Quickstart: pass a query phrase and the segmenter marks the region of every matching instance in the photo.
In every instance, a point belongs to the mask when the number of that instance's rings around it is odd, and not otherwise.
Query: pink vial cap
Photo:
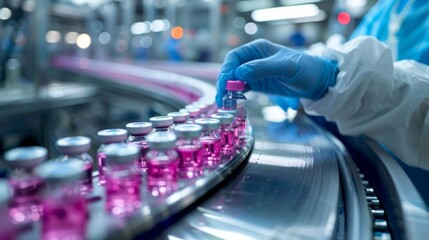
[[[226,90],[240,91],[244,91],[245,89],[245,83],[243,81],[235,80],[229,80],[228,82],[227,80],[226,86]]]

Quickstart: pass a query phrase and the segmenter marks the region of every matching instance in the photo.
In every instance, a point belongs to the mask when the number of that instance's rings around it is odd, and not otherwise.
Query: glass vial
[[[137,146],[140,150],[140,155],[138,159],[137,157],[136,164],[137,168],[140,173],[142,173],[146,171],[146,165],[145,156],[149,148],[149,146],[146,139],[146,136],[153,131],[153,127],[151,123],[147,122],[132,122],[134,123],[130,123],[126,124],[126,128],[128,132],[129,135],[127,140],[126,141],[127,144],[129,144]]]
[[[168,194],[175,190],[178,186],[177,170],[179,161],[178,154],[174,148],[176,143],[177,138],[174,133],[166,132],[157,132],[148,136],[149,150],[146,156],[147,166],[148,166],[147,179],[148,187],[151,194],[155,196]]]
[[[140,150],[137,146],[120,144],[111,144],[105,147],[104,152],[106,156],[106,163],[105,174],[106,182],[105,186],[106,196],[106,210],[114,215],[125,216],[132,214],[137,209],[141,207],[140,187],[141,183],[141,178],[139,173],[135,166],[135,161],[139,158]]]
[[[217,166],[220,162],[221,143],[221,139],[218,133],[218,129],[220,128],[220,120],[213,118],[201,118],[195,120],[195,124],[201,125],[202,129],[202,134],[200,138],[200,141],[203,147],[202,160],[206,166]]]
[[[187,107],[189,108],[180,109],[179,112],[185,112],[189,113],[189,121],[188,119],[187,123],[192,124],[194,123],[195,119],[199,118],[200,114],[200,109],[193,107]]]
[[[84,164],[85,173],[85,177],[83,180],[82,188],[81,190],[82,194],[88,194],[92,192],[93,188],[92,182],[93,160],[91,156],[88,153],[91,147],[91,139],[87,137],[81,136],[76,136],[74,137],[68,137],[62,138],[56,141],[56,146],[61,156],[57,158],[57,162],[58,161],[64,162],[70,159],[76,159],[81,160]]]
[[[218,113],[223,113],[230,114],[234,116],[233,121],[231,124],[231,128],[232,127],[234,131],[235,145],[237,147],[239,147],[240,143],[240,137],[242,134],[241,129],[238,122],[237,117],[237,110],[232,110],[220,109],[219,108]]]
[[[201,118],[207,117],[207,112],[209,108],[210,107],[205,104],[199,102],[195,102],[191,104],[190,104],[184,107],[187,109],[194,108],[196,108],[200,110],[200,113],[198,117]]]
[[[218,113],[216,114],[212,114],[211,117],[214,118],[219,119],[220,123],[220,127],[219,132],[221,140],[221,154],[226,155],[231,155],[234,151],[235,144],[236,142],[234,134],[234,131],[231,125],[233,121],[233,115],[224,113]]]
[[[40,219],[42,208],[40,194],[43,184],[43,180],[33,173],[34,168],[41,163],[47,158],[47,150],[43,147],[33,146],[35,147],[20,147],[7,151],[4,155],[4,159],[6,163],[12,171],[11,175],[8,180],[10,186],[12,190],[12,197],[9,202],[8,209],[9,214],[13,222],[17,224],[26,223],[37,221]]]
[[[199,139],[202,133],[202,127],[198,125],[194,124],[184,124],[178,126],[174,128],[175,133],[178,139],[176,145],[176,150],[179,156],[179,177],[188,179],[195,178],[202,175],[203,171],[203,165],[202,154],[203,150],[202,145]]]
[[[127,138],[127,131],[124,129],[108,129],[97,132],[97,135],[102,144],[100,146],[97,151],[98,168],[99,176],[99,183],[104,185],[105,181],[104,175],[105,159],[104,148],[108,145],[114,143],[122,143],[126,144],[124,142]]]
[[[245,89],[245,83],[241,81],[237,80],[229,80],[226,84],[226,88],[227,92],[223,98],[223,109],[237,110],[237,120],[239,124],[242,133],[245,133],[244,132],[246,128],[246,111],[247,99],[244,95],[243,92]]]
[[[174,123],[174,127],[175,126],[187,123],[187,122],[189,119],[189,113],[187,112],[170,112],[172,113],[168,113],[167,115],[173,118]]]
[[[88,214],[84,197],[80,193],[82,180],[86,177],[85,166],[81,160],[75,159],[70,159],[64,162],[54,161],[48,161],[34,169],[36,174],[45,180],[46,186],[42,202],[43,208],[43,212],[41,220],[42,230],[42,239],[85,239],[86,229],[86,225],[88,218]]]
[[[151,117],[149,120],[155,130],[154,132],[164,132],[168,131],[169,132],[173,132],[172,127],[174,123],[173,118],[169,116],[154,116],[156,117]]]

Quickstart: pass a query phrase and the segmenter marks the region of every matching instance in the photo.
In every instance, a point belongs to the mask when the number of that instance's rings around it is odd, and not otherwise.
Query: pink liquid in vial
[[[152,159],[147,161],[148,173],[147,178],[149,191],[155,196],[167,194],[173,191],[178,187],[177,181],[178,159],[170,159],[166,160],[162,159]]]
[[[220,162],[221,141],[222,140],[211,137],[201,137],[200,140],[203,146],[203,150],[202,159],[205,165],[210,166],[214,166],[219,164]]]
[[[221,153],[225,155],[229,155],[233,153],[234,152],[235,140],[234,132],[235,131],[231,130],[226,131],[222,130],[220,131],[221,145]]]
[[[18,224],[23,223],[35,222],[39,220],[42,212],[41,200],[38,194],[43,185],[43,181],[39,178],[34,176],[26,178],[13,178],[9,180],[9,184],[10,184],[13,190],[13,197],[10,201],[8,207],[9,216],[10,216],[13,222]]]
[[[46,198],[43,202],[42,229],[42,239],[50,240],[53,239],[85,239],[85,233],[86,223],[88,216],[86,209],[86,202],[81,196],[66,196],[61,198]]]
[[[232,126],[234,134],[235,142],[234,144],[237,148],[239,145],[240,141],[241,129],[239,124],[235,124],[237,125]]]
[[[141,178],[139,174],[135,173],[129,175],[117,177],[106,174],[106,210],[110,212],[115,215],[124,216],[128,215],[132,213],[137,209],[141,207],[140,188],[141,182]]]
[[[84,166],[85,170],[85,176],[83,180],[82,181],[81,193],[85,195],[91,193],[93,189],[92,180],[92,170],[93,168],[92,163],[88,162],[87,164],[86,162]]]
[[[99,178],[99,184],[104,185],[105,181],[106,182],[104,174],[105,162],[106,157],[104,153],[102,152],[98,152],[100,153],[97,153],[98,166]]]
[[[197,177],[202,175],[203,171],[202,148],[197,146],[189,145],[183,145],[185,146],[180,146],[176,149],[179,155],[179,176],[182,178],[186,178],[188,179]]]
[[[244,118],[237,118],[237,119],[239,126],[240,132],[240,136],[243,136],[245,132],[246,128],[246,119]]]
[[[149,146],[146,141],[143,141],[139,142],[133,142],[129,144],[135,144],[140,150],[140,155],[138,159],[136,160],[136,164],[137,168],[140,173],[146,172],[147,168],[146,163],[145,156],[149,149]]]

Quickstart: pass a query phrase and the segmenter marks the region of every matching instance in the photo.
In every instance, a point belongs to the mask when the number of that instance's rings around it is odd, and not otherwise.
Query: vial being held
[[[200,141],[203,147],[202,160],[206,166],[217,166],[220,162],[221,139],[218,133],[218,129],[220,128],[220,120],[213,118],[200,118],[194,122],[202,127],[202,134],[200,138]]]
[[[42,230],[42,239],[86,239],[86,225],[88,218],[88,214],[84,197],[80,193],[82,180],[86,177],[85,166],[81,160],[75,159],[70,159],[64,162],[54,161],[49,161],[39,166],[35,169],[35,173],[40,177],[44,179],[46,183],[46,187],[44,191],[42,203],[43,207],[42,222],[41,220]]]
[[[154,116],[156,117],[152,117],[149,119],[151,124],[153,125],[154,131],[155,132],[170,132],[174,131],[172,129],[174,122],[173,118],[169,116]]]
[[[12,197],[9,202],[8,207],[8,211],[13,223],[19,224],[39,221],[42,211],[41,199],[40,194],[43,187],[43,180],[33,173],[34,168],[41,163],[47,158],[47,150],[43,147],[33,146],[35,147],[20,147],[7,151],[4,155],[4,159],[6,163],[12,171],[11,175],[8,180],[10,186],[12,190]]]
[[[237,110],[232,110],[220,109],[219,108],[218,113],[223,113],[230,114],[234,116],[233,121],[231,124],[232,129],[233,127],[234,133],[235,143],[235,147],[239,147],[240,143],[240,137],[242,133],[237,118]]]
[[[132,122],[134,123],[130,123],[126,124],[126,128],[129,134],[129,136],[126,142],[128,144],[137,146],[140,150],[140,155],[136,160],[136,166],[140,173],[142,173],[146,171],[146,165],[145,156],[148,150],[149,150],[149,146],[145,137],[153,131],[153,127],[151,123],[145,122]]]
[[[140,151],[138,147],[133,145],[115,144],[111,144],[105,147],[104,151],[106,158],[105,176],[106,180],[105,188],[106,196],[106,210],[114,215],[125,216],[132,214],[137,209],[141,207],[140,187],[141,183],[141,178],[139,173],[135,167],[135,162],[139,157]]]
[[[148,135],[149,151],[146,155],[147,167],[148,167],[147,178],[148,187],[151,194],[155,196],[168,194],[175,190],[178,186],[177,180],[178,182],[177,174],[179,161],[178,154],[174,148],[176,143],[177,138],[174,133],[166,132],[158,132]]]
[[[233,110],[237,110],[237,120],[239,124],[242,133],[244,133],[246,126],[246,111],[247,99],[242,92],[245,90],[245,84],[243,81],[235,80],[229,80],[226,84],[226,88],[227,92],[223,98],[223,105],[222,109]]]
[[[198,125],[194,124],[184,124],[177,126],[174,130],[176,135],[178,139],[176,145],[176,150],[179,156],[179,177],[188,179],[197,177],[202,175],[203,171],[203,161],[202,156],[203,150],[202,145],[199,139],[202,133],[202,127]]]
[[[236,142],[234,134],[234,131],[231,125],[233,121],[233,115],[224,113],[218,113],[216,114],[212,114],[211,117],[214,118],[219,119],[220,123],[220,127],[219,132],[221,140],[221,154],[226,155],[231,155],[234,151],[235,144]]]
[[[83,180],[82,188],[81,190],[82,194],[87,194],[91,193],[93,189],[92,182],[93,161],[92,157],[88,153],[91,146],[91,139],[87,137],[81,136],[77,136],[73,137],[68,137],[62,138],[56,141],[56,146],[61,156],[56,159],[56,161],[64,162],[73,159],[77,159],[81,161],[84,165],[85,172],[85,176]]]
[[[174,122],[174,126],[180,125],[182,124],[186,124],[189,119],[189,113],[187,112],[170,112],[172,113],[168,113],[167,116],[172,117]]]
[[[181,109],[180,108],[179,112],[185,112],[189,113],[189,121],[188,119],[187,123],[192,124],[194,123],[195,119],[199,118],[201,111],[200,113],[200,109],[193,107],[187,107],[189,108]]]
[[[105,159],[104,148],[108,145],[114,143],[121,143],[125,144],[125,142],[124,142],[127,138],[127,131],[124,129],[107,129],[98,132],[97,135],[102,144],[100,146],[97,151],[98,168],[99,176],[99,182],[102,186],[105,182],[104,172],[105,164]]]

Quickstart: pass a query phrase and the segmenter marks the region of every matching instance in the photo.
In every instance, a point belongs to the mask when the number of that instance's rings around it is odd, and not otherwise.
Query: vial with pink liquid
[[[165,132],[167,131],[170,132],[174,131],[172,130],[174,122],[173,118],[169,116],[154,116],[156,117],[151,117],[149,120],[152,125],[153,125],[154,131],[155,132]]]
[[[123,129],[107,129],[100,131],[97,133],[98,137],[102,144],[100,146],[97,151],[98,168],[99,176],[99,182],[102,186],[105,182],[104,172],[105,164],[105,159],[104,148],[108,145],[114,143],[121,143],[125,144],[125,142],[124,142],[127,138],[127,130]]]
[[[234,110],[218,109],[218,113],[223,113],[230,114],[234,116],[233,121],[231,124],[231,126],[233,129],[234,130],[235,144],[236,147],[239,147],[240,143],[240,137],[242,134],[241,129],[238,122],[237,117],[237,112],[238,111]]]
[[[4,155],[4,159],[6,163],[12,171],[11,175],[8,180],[10,186],[12,190],[12,197],[9,202],[8,207],[8,211],[13,223],[17,224],[34,222],[39,220],[42,212],[42,207],[40,194],[43,187],[43,180],[33,173],[34,168],[41,163],[47,158],[47,150],[43,147],[33,146],[35,147],[20,147],[7,151]]]
[[[195,102],[191,104],[185,106],[185,109],[189,109],[196,108],[200,110],[199,118],[203,118],[208,116],[207,113],[207,112],[209,108],[206,104],[198,102]]]
[[[7,204],[10,200],[10,187],[6,179],[0,179],[0,239],[5,240],[13,240],[17,239],[17,230],[18,230],[13,221],[12,216],[7,218],[8,214],[8,208]]]
[[[137,146],[140,150],[140,155],[136,160],[136,165],[139,172],[142,173],[146,171],[146,165],[145,156],[149,148],[149,146],[146,139],[146,136],[153,131],[153,127],[151,123],[145,122],[132,122],[134,123],[130,123],[126,124],[126,128],[129,134],[129,136],[127,140],[126,141],[127,144],[129,144]]]
[[[168,194],[178,188],[178,176],[177,174],[179,161],[178,154],[174,148],[176,143],[177,138],[174,133],[166,132],[158,132],[148,135],[149,151],[146,155],[147,167],[148,167],[147,176],[147,182],[150,193],[155,196]]]
[[[189,118],[189,113],[187,112],[171,112],[166,115],[172,117],[174,122],[174,126],[180,125],[182,124],[186,124]]]
[[[105,207],[107,211],[115,215],[122,216],[127,216],[133,213],[137,209],[141,207],[140,187],[141,183],[141,178],[139,173],[135,166],[135,161],[139,158],[140,150],[137,146],[120,144],[109,144],[104,150],[106,157],[105,177],[106,179],[105,187],[106,199]]]
[[[81,184],[82,180],[86,178],[85,164],[81,160],[75,159],[70,159],[64,162],[54,161],[48,161],[39,166],[35,169],[35,173],[40,177],[45,180],[46,184],[44,191],[42,203],[43,207],[43,213],[41,219],[42,239],[86,239],[86,225],[88,218],[88,214],[84,197],[80,193],[82,187]]]
[[[176,150],[179,156],[179,177],[188,179],[195,178],[202,175],[203,171],[203,161],[202,156],[203,150],[202,145],[199,139],[202,133],[202,127],[198,125],[194,124],[184,124],[175,127],[174,130],[176,135],[178,139],[176,145]]]
[[[227,92],[223,98],[223,105],[222,109],[237,110],[237,120],[242,133],[244,133],[246,128],[246,111],[247,99],[242,92],[245,90],[245,84],[243,81],[235,80],[229,80],[226,84],[226,88]]]
[[[70,159],[76,159],[80,160],[84,163],[85,175],[84,180],[83,178],[81,193],[83,194],[87,194],[91,193],[93,189],[92,180],[93,163],[93,159],[88,153],[91,147],[91,139],[87,137],[81,136],[76,136],[72,137],[68,137],[62,138],[56,141],[56,147],[61,155],[55,160],[62,162],[68,161]]]
[[[190,106],[187,107],[189,108],[180,109],[179,112],[185,112],[189,113],[189,118],[187,122],[187,123],[192,124],[194,123],[195,119],[199,118],[201,112],[199,108],[194,107]]]
[[[235,138],[234,134],[234,130],[231,125],[234,119],[233,115],[224,113],[218,113],[216,114],[212,114],[211,117],[214,118],[219,119],[220,123],[220,127],[219,132],[221,140],[221,154],[226,155],[231,155],[234,151],[236,141]]]
[[[202,143],[203,149],[202,157],[203,161],[206,166],[217,166],[220,162],[221,143],[221,139],[218,133],[218,129],[220,128],[220,120],[213,118],[200,118],[194,122],[202,127],[202,134],[200,138],[200,142]]]

